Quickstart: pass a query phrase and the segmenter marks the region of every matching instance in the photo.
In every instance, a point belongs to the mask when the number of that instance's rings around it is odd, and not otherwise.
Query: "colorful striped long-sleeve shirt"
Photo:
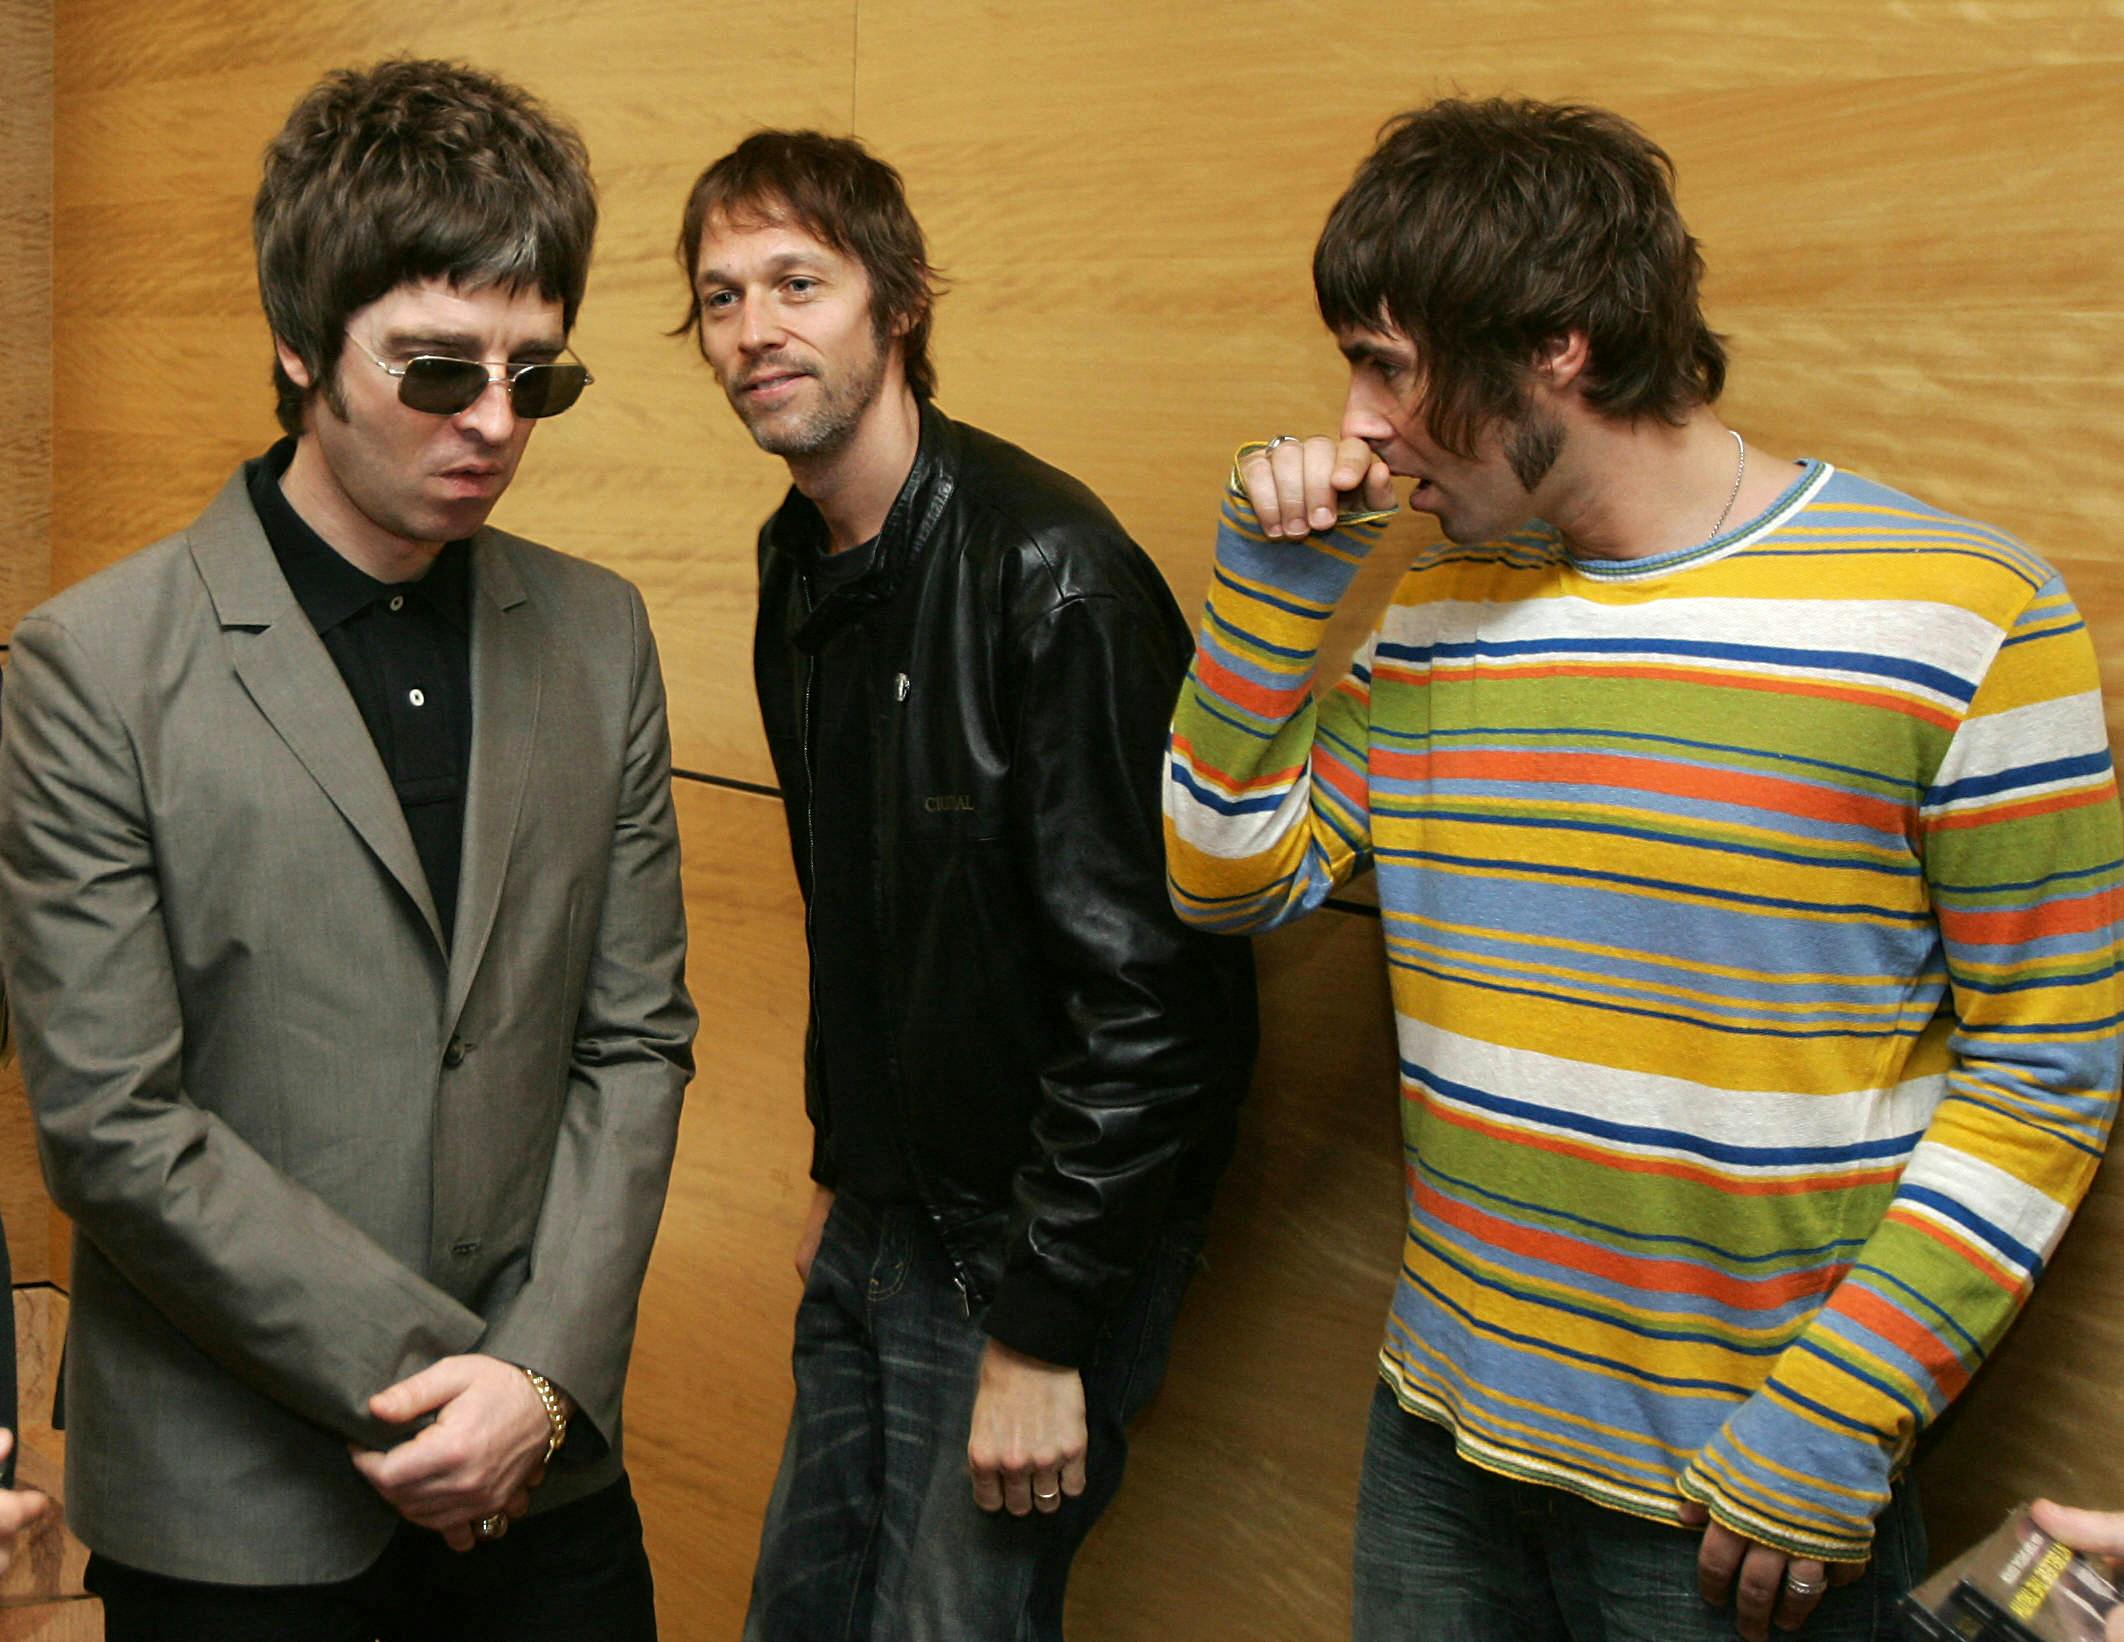
[[[1575,561],[1544,526],[1483,546],[1440,545],[1419,557],[1345,681],[1313,698],[1321,631],[1380,527],[1353,526],[1300,544],[1264,540],[1244,501],[1227,500],[1199,654],[1175,712],[1167,780],[1170,887],[1184,918],[1216,931],[1259,931],[1308,912],[1355,871],[1376,866],[1400,1057],[1408,1232],[1380,1368],[1405,1409],[1448,1425],[1473,1463],[1661,1520],[1697,1499],[1731,1528],[1794,1554],[1856,1561],[1918,1430],[1964,1386],[2024,1300],[2098,1164],[2120,1072],[2120,824],[2090,642],[2057,575],[2013,540],[1817,462],[1763,515],[1690,552],[1630,562]]]

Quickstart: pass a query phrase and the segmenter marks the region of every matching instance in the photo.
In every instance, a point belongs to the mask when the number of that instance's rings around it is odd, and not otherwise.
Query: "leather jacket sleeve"
[[[984,1323],[990,1336],[1042,1360],[1078,1366],[1093,1353],[1101,1324],[1169,1215],[1177,1176],[1215,1125],[1228,1125],[1250,1068],[1254,1038],[1251,955],[1245,943],[1190,932],[1172,914],[1163,875],[1159,781],[1166,722],[1188,659],[1189,641],[1163,587],[1122,584],[1064,598],[1016,626],[1006,664],[1018,718],[1011,821],[1044,964],[1058,981],[1060,1013],[1072,1026],[1064,1046],[1040,1067],[1035,1156],[1016,1173],[1003,1277]],[[1126,551],[1147,581],[1156,574],[1131,546]]]

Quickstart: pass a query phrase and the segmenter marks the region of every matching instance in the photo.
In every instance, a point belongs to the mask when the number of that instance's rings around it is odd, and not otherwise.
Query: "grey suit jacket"
[[[0,953],[51,1193],[76,1224],[67,1389],[68,1516],[89,1546],[121,1562],[179,1577],[242,1583],[310,1583],[349,1577],[373,1561],[398,1521],[351,1466],[346,1445],[384,1446],[398,1436],[366,1415],[368,1396],[442,1356],[476,1349],[541,1371],[580,1403],[576,1431],[534,1501],[549,1509],[618,1476],[622,1389],[640,1286],[665,1192],[696,1018],[683,986],[684,929],[661,678],[639,594],[612,573],[491,529],[472,542],[473,741],[455,945],[449,952],[395,794],[349,693],[278,569],[238,474],[193,526],[55,597],[15,629],[0,731]]]

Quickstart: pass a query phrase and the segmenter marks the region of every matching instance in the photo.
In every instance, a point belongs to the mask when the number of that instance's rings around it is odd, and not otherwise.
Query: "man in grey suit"
[[[664,1196],[693,1039],[662,685],[639,594],[611,573],[485,526],[538,418],[568,409],[589,379],[568,351],[597,214],[581,140],[521,91],[458,65],[402,60],[327,77],[269,147],[253,221],[286,440],[239,471],[194,525],[52,599],[15,629],[0,741],[0,946],[49,1187],[77,1228],[67,1382],[69,1516],[87,1543],[111,1639],[652,1638],[650,1576],[621,1459],[621,1395],[641,1281]]]

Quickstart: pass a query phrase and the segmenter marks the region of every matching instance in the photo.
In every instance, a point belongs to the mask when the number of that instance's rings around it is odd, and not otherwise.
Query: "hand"
[[[467,1355],[446,1358],[371,1397],[368,1408],[376,1419],[400,1425],[432,1412],[434,1421],[409,1440],[387,1451],[352,1450],[355,1467],[405,1520],[439,1532],[454,1551],[469,1551],[477,1541],[472,1524],[493,1514],[519,1520],[529,1509],[529,1490],[539,1482],[551,1425],[542,1404],[521,1368],[491,1356]]]
[[[1057,1511],[1063,1496],[1080,1496],[1086,1485],[1087,1432],[1083,1386],[1079,1371],[1047,1363],[990,1339],[982,1357],[968,1445],[968,1466],[976,1505],[987,1512],[1005,1509],[1016,1516]]]
[[[1767,1642],[1772,1622],[1785,1631],[1798,1631],[1828,1588],[1847,1584],[1863,1576],[1867,1563],[1829,1563],[1793,1556],[1749,1539],[1711,1519],[1708,1508],[1691,1500],[1681,1505],[1682,1525],[1705,1529],[1698,1556],[1698,1589],[1706,1601],[1715,1607],[1734,1605],[1736,1630],[1749,1642]],[[1802,1594],[1794,1591],[1793,1584],[1813,1588]]]
[[[1249,454],[1240,464],[1239,479],[1266,536],[1298,539],[1312,530],[1327,531],[1334,526],[1338,512],[1354,500],[1366,511],[1391,508],[1395,501],[1389,469],[1362,440],[1317,436]]]
[[[2060,1506],[2048,1500],[2035,1501],[2030,1511],[2038,1527],[2067,1546],[2090,1555],[2114,1558],[2124,1557],[2124,1512],[2098,1512]],[[2124,1604],[2109,1613],[2105,1631],[2106,1642],[2124,1642]]]
[[[817,1184],[798,1240],[794,1257],[796,1270],[801,1282],[808,1284],[809,1274],[820,1243],[825,1223],[835,1199],[834,1189]]]
[[[48,1515],[51,1503],[47,1495],[32,1489],[0,1490],[0,1572],[4,1572],[12,1560],[12,1548],[18,1533]],[[4,1461],[15,1445],[13,1433],[0,1427],[0,1461]]]

